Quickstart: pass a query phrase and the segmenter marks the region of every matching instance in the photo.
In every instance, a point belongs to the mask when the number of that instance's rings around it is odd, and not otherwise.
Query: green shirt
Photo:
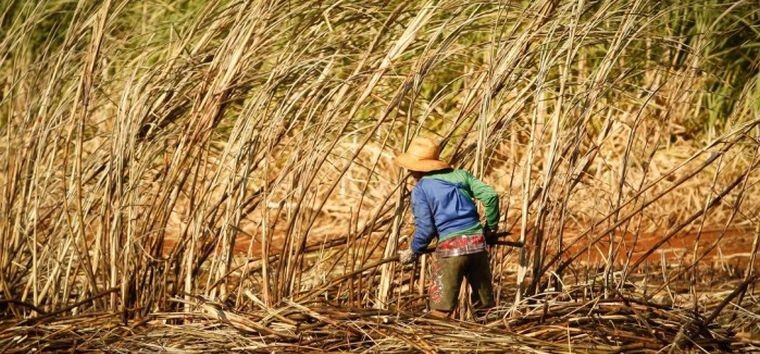
[[[486,225],[492,230],[497,230],[500,212],[498,195],[493,188],[478,179],[467,171],[459,169],[451,169],[425,175],[422,179],[435,179],[454,184],[460,184],[459,192],[470,199],[477,199],[483,204],[485,213]],[[461,230],[444,235],[439,235],[439,241],[455,236],[478,233],[483,231],[483,227],[479,223],[474,226],[465,230]]]

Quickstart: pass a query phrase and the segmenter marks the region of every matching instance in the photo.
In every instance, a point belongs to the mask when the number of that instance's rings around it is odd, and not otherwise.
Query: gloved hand
[[[402,264],[407,264],[412,263],[417,260],[417,255],[410,249],[405,249],[407,250],[403,250],[398,253],[399,258],[399,262]]]
[[[487,245],[492,246],[496,244],[498,240],[497,231],[497,229],[486,226],[484,228],[484,237]]]

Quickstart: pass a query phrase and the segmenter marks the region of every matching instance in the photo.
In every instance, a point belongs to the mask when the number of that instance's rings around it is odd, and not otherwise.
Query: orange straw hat
[[[430,139],[422,137],[415,137],[411,142],[406,152],[396,156],[395,162],[402,167],[412,171],[427,172],[450,168],[449,163],[439,160],[440,145]]]

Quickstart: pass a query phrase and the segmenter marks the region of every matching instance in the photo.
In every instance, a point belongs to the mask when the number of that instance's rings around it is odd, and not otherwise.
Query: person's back
[[[412,206],[415,222],[415,232],[409,249],[401,254],[402,262],[411,262],[423,253],[433,238],[438,238],[436,254],[432,263],[433,280],[429,290],[431,307],[435,311],[433,315],[443,316],[448,315],[456,305],[459,287],[463,278],[467,278],[473,290],[473,300],[482,307],[490,307],[494,305],[490,271],[486,249],[486,238],[483,233],[496,232],[499,215],[498,196],[494,190],[464,170],[450,168],[448,164],[438,159],[438,146],[428,139],[415,138],[407,152],[397,157],[397,163],[411,171],[417,182],[412,192]],[[486,229],[481,224],[473,198],[480,200],[484,205],[486,217]]]
[[[456,236],[483,234],[484,229],[481,224],[474,198],[480,200],[484,205],[486,213],[486,224],[489,230],[495,230],[498,222],[499,213],[498,206],[498,195],[493,189],[477,179],[468,172],[460,169],[445,169],[429,172],[422,176],[415,186],[412,192],[412,205],[416,229],[413,247],[414,251],[423,252],[421,243],[428,244],[436,235],[439,243]]]

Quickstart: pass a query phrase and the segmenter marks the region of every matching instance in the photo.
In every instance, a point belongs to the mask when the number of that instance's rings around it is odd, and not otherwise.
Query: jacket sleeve
[[[481,181],[468,172],[467,172],[467,180],[474,197],[483,203],[486,221],[486,223],[489,229],[494,230],[498,229],[498,222],[500,215],[499,197],[496,191],[490,186]]]
[[[414,253],[418,255],[422,253],[425,250],[437,233],[435,229],[434,219],[424,192],[419,187],[415,187],[412,191],[412,211],[414,216],[415,230],[411,244],[411,248]]]

